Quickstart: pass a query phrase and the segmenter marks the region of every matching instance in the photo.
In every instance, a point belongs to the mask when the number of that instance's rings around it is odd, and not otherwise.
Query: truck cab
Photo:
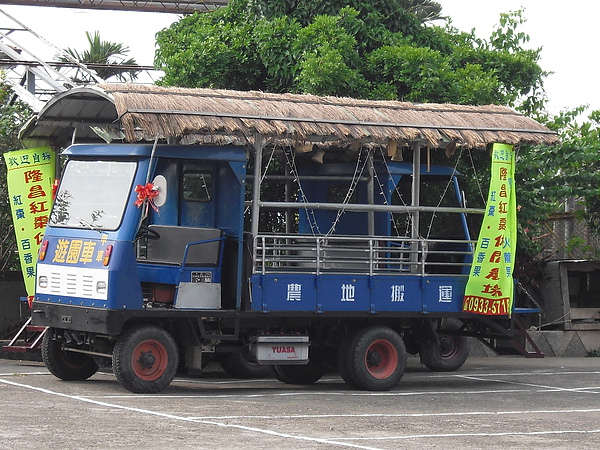
[[[237,288],[241,274],[239,258],[243,233],[243,204],[245,169],[245,153],[237,149],[180,149],[161,146],[154,148],[150,145],[73,145],[63,152],[68,158],[43,243],[37,270],[37,300],[56,309],[56,316],[62,324],[102,333],[114,333],[114,327],[107,318],[111,311],[136,310],[161,307],[188,308],[235,308],[242,288]],[[144,187],[158,179],[157,195],[152,202],[139,203],[136,186]],[[227,280],[225,292],[230,305],[223,305],[221,291],[223,279]],[[226,273],[222,271],[224,258],[226,262]],[[69,305],[68,313],[63,311],[63,305]],[[95,320],[88,321],[91,310]]]

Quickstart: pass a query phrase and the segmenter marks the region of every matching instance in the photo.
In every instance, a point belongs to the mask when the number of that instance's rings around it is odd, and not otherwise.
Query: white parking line
[[[452,378],[511,384],[524,387],[519,389],[468,391],[404,392],[358,392],[354,391],[320,392],[307,391],[297,392],[271,392],[242,395],[238,394],[212,395],[167,395],[161,394],[148,396],[134,394],[96,397],[76,396],[9,380],[4,378],[26,375],[47,375],[49,372],[33,372],[20,374],[1,374],[0,383],[20,388],[28,389],[47,394],[118,410],[128,411],[150,416],[157,416],[167,419],[267,435],[292,440],[310,442],[334,446],[376,450],[371,444],[378,441],[385,441],[472,437],[529,436],[558,435],[599,434],[600,429],[582,430],[548,430],[528,431],[440,433],[363,437],[333,437],[323,438],[291,434],[263,428],[226,422],[232,420],[256,422],[257,419],[270,420],[316,419],[343,418],[349,419],[384,418],[468,417],[472,416],[503,417],[523,415],[530,416],[549,414],[575,415],[600,413],[600,408],[580,409],[558,409],[481,411],[381,414],[322,414],[270,415],[234,415],[187,417],[140,408],[120,405],[98,400],[96,398],[125,398],[129,400],[150,397],[157,400],[179,398],[242,398],[300,396],[394,396],[423,395],[451,395],[497,393],[515,393],[526,394],[555,392],[592,393],[598,387],[561,388],[539,384],[501,379],[506,376],[512,376],[516,374],[486,374],[482,375],[452,374]],[[599,372],[570,372],[569,375],[586,374]],[[566,373],[555,372],[554,375]]]
[[[486,394],[495,393],[523,393],[532,392],[539,393],[538,390],[532,391],[521,389],[502,389],[500,390],[462,391],[442,391],[412,392],[397,392],[345,391],[328,391],[266,392],[247,394],[198,394],[176,395],[164,394],[164,393],[148,395],[138,394],[110,395],[103,395],[95,396],[92,398],[115,399],[122,398],[145,399],[150,398],[173,399],[198,398],[215,398],[236,399],[253,398],[276,397],[294,397],[317,396],[369,397],[397,397],[418,396],[433,395],[431,396],[446,395]],[[545,392],[548,390],[543,390],[540,392]]]
[[[431,434],[409,435],[390,436],[365,438],[361,437],[351,438],[333,438],[337,441],[349,441],[351,440],[356,441],[360,440],[369,441],[400,440],[420,439],[429,438],[441,438],[464,437],[488,437],[511,436],[526,436],[549,435],[580,434],[596,434],[600,433],[600,430],[550,430],[548,431],[542,431],[520,432],[514,431],[506,432],[484,433],[453,433]]]
[[[551,386],[534,383],[529,383],[517,381],[485,378],[478,376],[463,375],[459,377],[462,378],[472,380],[491,382],[522,386],[531,387],[543,390],[549,391],[572,392],[579,392],[581,388],[562,388],[554,386]],[[600,392],[586,391],[588,393],[600,394]]]
[[[426,375],[424,376],[428,378],[437,378],[458,377],[467,376],[490,377],[502,377],[507,376],[511,377],[516,376],[547,376],[570,375],[593,374],[600,374],[600,371],[560,371],[538,372],[533,371],[531,372],[506,372],[484,373],[472,373],[472,374],[460,372],[448,373],[441,373]]]
[[[504,416],[515,415],[544,414],[573,414],[596,413],[600,413],[600,408],[595,409],[572,409],[538,410],[506,411],[474,411],[437,413],[401,413],[395,414],[391,413],[379,414],[375,413],[363,414],[336,414],[292,415],[239,415],[217,416],[207,416],[193,417],[193,419],[202,420],[215,420],[256,419],[273,420],[284,419],[317,419],[342,418],[355,418],[359,419],[366,418],[376,418],[380,417],[387,418],[406,418],[441,417],[480,416]]]
[[[22,388],[34,390],[46,394],[66,398],[76,401],[84,402],[110,408],[134,412],[147,415],[160,417],[173,420],[189,422],[226,428],[231,428],[244,431],[268,435],[295,440],[307,441],[329,445],[357,448],[367,450],[378,450],[377,448],[345,442],[340,442],[328,439],[315,438],[307,436],[293,435],[265,429],[240,425],[223,423],[210,420],[201,420],[139,408],[130,407],[103,402],[83,397],[70,395],[41,388],[11,381],[0,378],[0,383]]]

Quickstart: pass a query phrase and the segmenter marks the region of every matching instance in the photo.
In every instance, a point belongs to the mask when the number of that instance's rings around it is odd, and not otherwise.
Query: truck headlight
[[[106,294],[107,290],[107,283],[104,281],[98,281],[96,284],[96,291],[97,293],[102,295]]]
[[[48,280],[47,276],[43,276],[43,275],[38,277],[38,285],[39,287],[44,289],[48,287]]]

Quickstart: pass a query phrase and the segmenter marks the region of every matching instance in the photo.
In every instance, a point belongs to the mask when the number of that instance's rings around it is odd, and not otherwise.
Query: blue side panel
[[[423,280],[423,312],[462,312],[462,304],[467,278],[465,277],[428,277]]]
[[[461,313],[462,303],[467,277],[441,277],[399,276],[361,276],[294,274],[268,274],[266,275],[254,275],[251,280],[252,288],[252,310],[266,312],[275,311],[324,312],[373,312],[448,313]]]
[[[110,264],[110,281],[108,293],[108,300],[107,307],[111,309],[143,309],[143,299],[137,271],[134,245],[130,242],[116,242]]]
[[[317,293],[315,285],[315,277],[312,275],[283,275],[281,276],[266,276],[261,279],[257,276],[253,277],[253,296],[252,309],[263,311],[315,311]]]
[[[369,276],[355,276],[351,277],[340,275],[329,275],[327,276],[320,276],[318,282],[318,306],[320,311],[369,311],[371,308],[371,293],[369,287]]]
[[[413,312],[422,310],[422,278],[415,276],[392,277],[388,276],[375,276],[372,280],[372,307],[374,311],[409,311]]]
[[[157,163],[155,173],[164,176],[167,181],[167,193],[164,204],[159,209],[159,213],[155,212],[150,207],[149,212],[150,219],[149,223],[160,225],[178,225],[179,215],[179,191],[180,187],[179,178],[178,165],[171,160],[160,159]]]
[[[221,283],[221,273],[218,268],[210,267],[195,267],[191,268],[186,266],[184,270],[179,266],[160,264],[150,264],[138,263],[138,268],[137,272],[141,282],[145,282],[169,284],[177,285],[181,282],[192,282],[192,272],[197,272],[210,273],[212,282],[217,283]]]

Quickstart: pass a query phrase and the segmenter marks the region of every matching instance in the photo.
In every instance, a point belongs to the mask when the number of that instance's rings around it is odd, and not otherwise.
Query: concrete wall
[[[527,330],[530,336],[537,346],[544,354],[545,357],[576,357],[597,356],[600,352],[600,331],[596,330],[574,331],[565,331],[559,330],[541,331]],[[498,356],[495,352],[479,341],[474,338],[470,338],[470,356],[475,357],[491,357]],[[527,341],[526,348],[529,351],[534,351],[533,347]]]
[[[0,272],[0,339],[10,338],[14,332],[18,330],[22,324],[26,321],[29,315],[27,305],[20,301],[20,298],[26,296],[26,292],[21,272]]]

